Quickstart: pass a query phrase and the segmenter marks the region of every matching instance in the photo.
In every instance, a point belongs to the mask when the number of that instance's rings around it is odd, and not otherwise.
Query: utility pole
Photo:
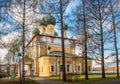
[[[88,79],[88,69],[87,56],[87,32],[86,23],[86,19],[85,6],[85,0],[82,0],[83,8],[84,21],[84,32],[85,44],[84,43],[85,50],[84,48],[85,52],[84,51],[85,58],[85,77],[87,81]]]
[[[22,79],[21,83],[24,84],[25,84],[25,76],[24,63],[25,51],[25,4],[26,0],[22,0],[24,1],[23,4],[23,17],[22,30],[22,74],[21,81]]]
[[[63,81],[66,81],[66,77],[65,66],[65,55],[64,42],[64,36],[63,31],[64,33],[63,24],[63,17],[62,4],[62,0],[60,0],[60,17],[61,21],[60,19],[61,27],[61,34],[62,38],[61,36],[62,49],[62,63],[63,75]]]

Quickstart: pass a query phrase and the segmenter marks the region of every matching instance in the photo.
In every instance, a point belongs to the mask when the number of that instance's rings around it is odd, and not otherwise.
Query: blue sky
[[[14,22],[8,16],[4,14],[1,14],[1,16],[3,16],[4,18],[3,17],[1,23],[0,23],[0,31],[2,31],[2,35],[6,35],[2,37],[7,38],[6,41],[7,41],[7,39],[12,39],[12,38],[10,38],[11,37],[13,36],[12,32],[14,32],[14,31],[16,32],[15,29],[17,27],[18,28],[18,25],[15,26]],[[76,6],[78,6],[79,3],[78,3],[79,0],[71,0],[70,3],[66,9],[66,10],[64,14],[65,16],[69,14],[72,12],[72,10],[75,10]],[[4,51],[4,53],[1,53],[1,56],[4,56],[8,52],[7,49],[2,49],[2,50],[0,50],[0,52],[3,52]],[[72,35],[69,32],[69,31],[67,32],[68,34],[67,35],[68,35],[68,37],[71,37]],[[56,29],[57,32],[59,33],[59,35],[61,34],[60,31]],[[2,9],[0,9],[1,10],[0,12],[2,13],[1,11],[3,11]],[[68,23],[67,21],[66,23]],[[56,27],[58,27],[57,25]],[[3,1],[3,0],[0,0]],[[7,34],[9,34],[7,35]],[[8,37],[9,36],[9,38]],[[14,10],[14,9],[13,10]],[[4,40],[5,41],[5,40]]]
[[[66,9],[66,10],[63,15],[65,17],[63,17],[64,19],[64,23],[68,25],[67,36],[68,38],[69,36],[69,38],[73,36],[73,34],[71,34],[70,25],[69,26],[70,23],[68,19],[67,17],[67,19],[65,18],[66,16],[70,16],[70,18],[74,18],[76,16],[71,15],[73,14],[71,13],[76,11],[76,7],[78,7],[81,1],[82,0],[70,0],[70,2]],[[56,25],[56,31],[58,32],[59,36],[61,36],[61,34],[60,30],[57,30],[60,26]]]

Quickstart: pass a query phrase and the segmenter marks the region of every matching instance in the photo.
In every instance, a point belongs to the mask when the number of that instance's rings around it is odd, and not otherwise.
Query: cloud
[[[73,9],[74,11],[76,7],[79,6],[80,2],[80,0],[72,0],[66,9],[65,14],[63,15],[67,15],[71,13],[72,11]]]
[[[7,49],[3,48],[4,49],[0,49],[0,59],[3,60],[6,55],[7,55],[8,51]]]
[[[11,15],[12,18],[20,23],[24,22],[23,21],[23,8],[22,10],[21,4],[17,4],[17,6],[16,8],[16,4],[12,4],[10,8],[10,12],[8,9],[7,11],[9,15]],[[32,8],[27,8],[26,12],[25,10],[25,15],[26,19],[24,20],[26,20],[26,24],[32,24],[32,22],[34,18],[33,8],[31,7]]]
[[[96,63],[93,59],[92,64],[93,69],[94,68],[101,67],[101,64]]]
[[[7,44],[13,42],[17,39],[20,34],[16,32],[13,32],[6,35],[7,36],[2,36],[2,40]]]
[[[6,45],[14,42],[18,37],[19,35],[20,37],[20,34],[16,32],[13,32],[8,34],[4,36],[3,35],[1,39],[5,42]],[[8,49],[6,48],[0,48],[0,59],[3,60],[4,58],[8,53]]]
[[[109,57],[103,61],[105,61],[105,66],[114,66],[116,61],[116,57],[114,56],[110,56],[112,57]],[[101,64],[96,63],[94,60],[92,62],[93,68],[101,67]]]

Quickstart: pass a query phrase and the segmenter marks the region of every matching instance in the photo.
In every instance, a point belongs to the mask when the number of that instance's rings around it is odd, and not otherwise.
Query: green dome
[[[40,34],[40,30],[39,32],[38,28],[35,28],[32,33],[35,35]]]
[[[58,34],[55,30],[54,35],[54,36],[58,36]]]
[[[46,25],[51,24],[55,25],[56,23],[56,21],[54,17],[49,14],[49,15],[46,16],[42,18],[42,20],[40,22],[41,25],[45,25],[46,27]]]
[[[47,25],[45,20],[43,19],[41,20],[40,21],[40,25],[42,25],[46,26]]]
[[[67,30],[68,28],[69,27],[65,24],[63,24],[63,29]]]

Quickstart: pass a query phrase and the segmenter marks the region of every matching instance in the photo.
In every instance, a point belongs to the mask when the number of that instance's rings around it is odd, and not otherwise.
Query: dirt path
[[[71,83],[60,81],[56,81],[48,80],[44,80],[44,78],[34,77],[36,78],[31,78],[29,79],[35,80],[41,84],[71,84]]]
[[[120,79],[114,79],[112,80],[102,81],[91,83],[92,84],[120,84]]]
[[[118,79],[108,80],[100,81],[96,82],[98,81],[92,82],[88,83],[90,82],[83,83],[79,82],[68,82],[56,81],[48,80],[44,80],[44,78],[35,77],[34,79],[34,77],[29,79],[35,80],[41,84],[120,84],[120,79]]]

